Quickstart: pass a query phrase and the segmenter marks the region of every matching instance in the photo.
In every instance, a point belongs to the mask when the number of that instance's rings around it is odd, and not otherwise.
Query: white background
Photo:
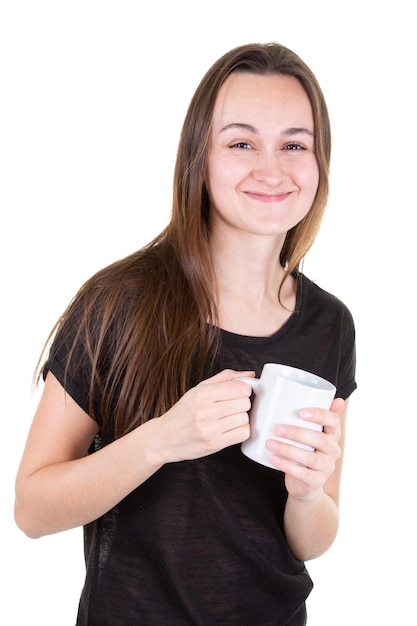
[[[74,622],[83,575],[82,536],[80,529],[36,540],[27,539],[13,524],[14,478],[37,398],[31,396],[31,378],[41,348],[52,325],[83,281],[104,265],[137,249],[164,228],[169,216],[173,166],[180,129],[190,97],[206,69],[230,47],[251,41],[278,41],[296,51],[315,71],[328,100],[333,130],[331,195],[321,232],[303,268],[311,278],[346,302],[356,320],[358,347],[358,389],[351,399],[341,509],[341,526],[337,540],[327,554],[307,565],[316,585],[308,602],[309,626],[410,625],[415,619],[416,556],[415,469],[416,408],[415,251],[417,104],[414,87],[416,53],[415,20],[409,0],[340,3],[335,1],[224,0],[205,3],[183,1],[6,1],[0,3],[0,160],[2,333],[1,350],[2,453],[1,458],[1,611],[8,625],[71,626]]]

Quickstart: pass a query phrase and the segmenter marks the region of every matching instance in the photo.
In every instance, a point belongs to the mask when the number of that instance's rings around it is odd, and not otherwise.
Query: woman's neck
[[[291,276],[287,276],[285,269],[281,265],[279,259],[280,248],[274,247],[269,250],[266,244],[260,251],[254,247],[229,245],[221,247],[215,247],[212,251],[215,276],[219,324],[221,328],[239,334],[254,336],[267,336],[273,334],[288,320],[295,308],[296,296],[296,280]],[[278,295],[282,282],[283,286],[279,300]]]

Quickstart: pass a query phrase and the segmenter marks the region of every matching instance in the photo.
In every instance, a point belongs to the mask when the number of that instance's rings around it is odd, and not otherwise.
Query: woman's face
[[[211,142],[209,152],[207,178],[206,182],[209,196],[209,223],[211,233],[247,233],[279,236],[280,239],[307,214],[314,200],[318,186],[319,174],[315,153],[313,113],[309,99],[299,81],[293,77],[280,75],[260,76],[248,73],[235,73],[229,76],[219,91],[213,113]]]

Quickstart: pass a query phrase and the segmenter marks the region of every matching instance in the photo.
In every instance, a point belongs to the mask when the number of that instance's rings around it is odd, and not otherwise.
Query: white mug
[[[281,364],[267,363],[263,368],[260,378],[240,377],[239,379],[248,383],[254,392],[255,396],[250,413],[250,421],[251,433],[250,438],[241,444],[241,449],[244,454],[253,460],[273,469],[277,469],[269,460],[271,453],[265,447],[266,439],[273,438],[309,450],[313,448],[285,438],[277,437],[273,434],[273,429],[276,424],[289,424],[321,431],[322,425],[305,420],[300,417],[300,409],[311,408],[322,408],[328,410],[335,395],[336,387],[327,380],[307,371]]]

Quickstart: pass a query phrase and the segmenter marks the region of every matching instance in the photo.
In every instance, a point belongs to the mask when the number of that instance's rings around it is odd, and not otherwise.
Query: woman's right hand
[[[252,391],[250,386],[246,382],[235,380],[243,376],[253,376],[254,372],[239,372],[232,370],[224,370],[214,376],[203,381],[185,393],[175,405],[157,420],[158,424],[157,428],[162,428],[161,453],[161,464],[168,462],[193,459],[211,454],[231,445],[243,442],[249,437],[250,432],[248,412],[251,405],[250,398]]]

